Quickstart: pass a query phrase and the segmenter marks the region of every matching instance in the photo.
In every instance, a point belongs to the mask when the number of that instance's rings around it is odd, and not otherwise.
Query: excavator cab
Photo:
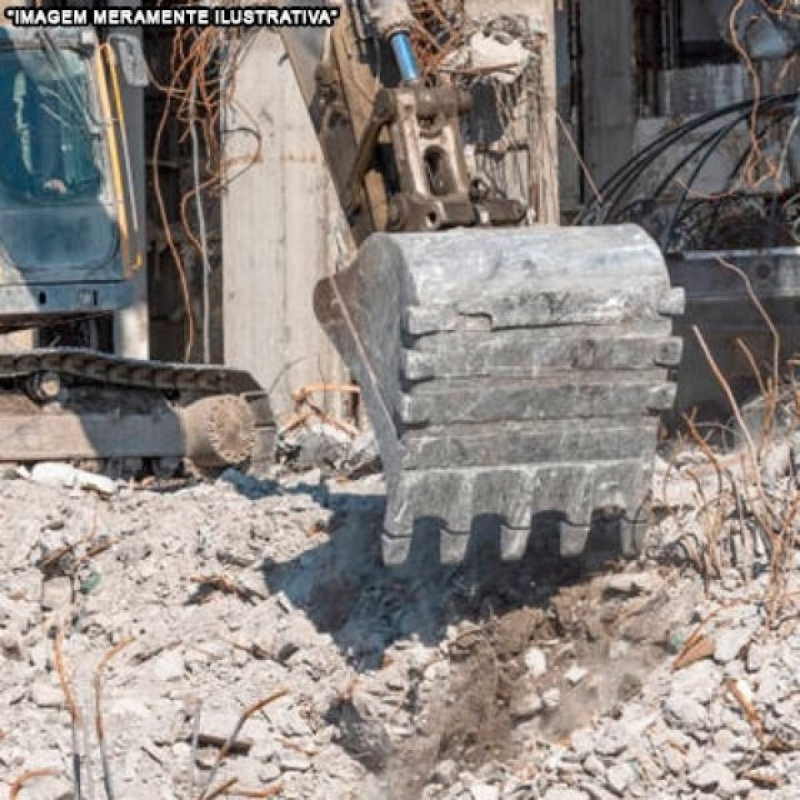
[[[0,328],[9,328],[27,324],[68,320],[124,308],[131,301],[127,278],[137,259],[131,243],[134,224],[127,172],[122,110],[115,98],[116,75],[112,52],[99,42],[92,28],[20,29],[0,26],[0,130],[4,151],[0,163]]]

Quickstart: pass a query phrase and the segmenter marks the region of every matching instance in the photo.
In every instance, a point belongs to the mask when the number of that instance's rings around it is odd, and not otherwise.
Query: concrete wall
[[[230,183],[223,200],[223,284],[224,348],[226,364],[250,370],[263,386],[272,389],[273,407],[279,412],[291,407],[290,392],[309,384],[321,382],[337,383],[347,379],[344,367],[315,319],[311,301],[316,282],[336,268],[336,230],[345,228],[338,203],[326,172],[323,157],[279,36],[270,31],[259,31],[237,74],[234,103],[228,110],[222,127],[231,173],[238,173],[255,145],[254,127],[261,137],[262,159]]]

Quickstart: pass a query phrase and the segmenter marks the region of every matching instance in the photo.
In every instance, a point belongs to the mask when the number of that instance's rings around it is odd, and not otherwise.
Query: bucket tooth
[[[610,482],[604,482],[598,484],[595,488],[593,502],[594,510],[602,512],[609,517],[621,514],[625,511],[625,495],[621,487],[618,483]]]
[[[575,557],[583,554],[591,529],[591,523],[585,524],[571,524],[565,521],[559,522],[559,543],[560,555],[563,557]]]
[[[670,337],[662,342],[659,347],[656,355],[655,362],[656,366],[673,367],[678,366],[681,362],[683,351],[683,340],[679,337]]]
[[[686,295],[685,290],[681,287],[677,287],[671,289],[661,298],[657,308],[658,313],[664,316],[671,317],[680,317],[685,313],[686,305]]]
[[[442,564],[449,565],[459,564],[465,559],[470,539],[470,535],[469,531],[464,532],[460,531],[452,531],[447,528],[443,527],[440,532],[440,559]]]
[[[400,566],[406,563],[410,553],[412,542],[412,537],[396,537],[384,532],[381,539],[382,551],[382,561],[388,566]]]
[[[517,561],[522,559],[526,552],[531,532],[530,527],[526,528],[513,528],[503,524],[500,530],[500,540],[501,558],[505,561]]]

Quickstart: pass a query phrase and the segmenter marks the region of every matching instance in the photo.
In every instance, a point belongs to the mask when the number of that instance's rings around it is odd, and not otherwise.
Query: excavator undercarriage
[[[131,279],[142,263],[136,206],[115,52],[92,28],[17,28],[0,25],[0,129],[4,149],[0,164],[0,333],[31,329],[40,341],[48,341],[44,333],[65,326],[91,328],[100,319],[131,305]],[[98,350],[74,347],[8,348],[0,354],[0,423],[3,433],[0,461],[3,465],[53,460],[75,462],[127,474],[141,473],[144,466],[162,475],[176,469],[185,458],[201,471],[242,464],[270,452],[274,429],[266,394],[247,373],[215,365],[174,364],[118,357]]]

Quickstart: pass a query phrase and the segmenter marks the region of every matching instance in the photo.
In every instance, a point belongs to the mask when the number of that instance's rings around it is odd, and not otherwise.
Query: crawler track
[[[0,430],[5,431],[0,448],[0,461],[15,462],[47,460],[152,462],[159,464],[176,464],[186,457],[201,467],[217,467],[269,456],[275,429],[266,396],[248,372],[212,365],[191,365],[129,359],[85,349],[66,348],[34,350],[0,355]]]

